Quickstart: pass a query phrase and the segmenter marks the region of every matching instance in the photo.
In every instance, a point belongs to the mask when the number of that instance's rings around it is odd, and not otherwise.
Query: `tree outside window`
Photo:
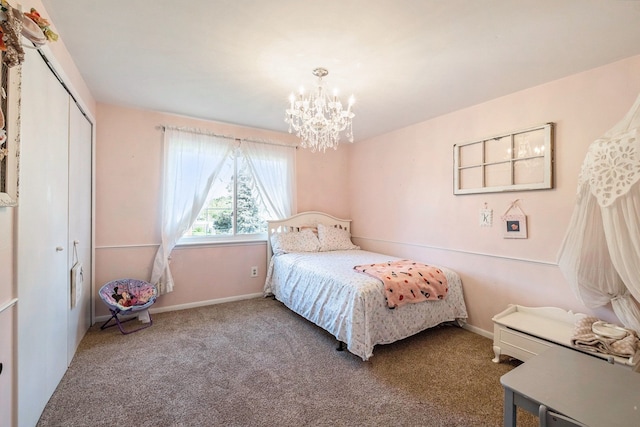
[[[229,159],[226,170],[214,184],[209,195],[210,200],[205,205],[193,226],[183,236],[225,236],[246,235],[266,233],[267,227],[266,218],[267,220],[266,209],[256,189],[254,180],[239,151],[236,151],[234,157]]]

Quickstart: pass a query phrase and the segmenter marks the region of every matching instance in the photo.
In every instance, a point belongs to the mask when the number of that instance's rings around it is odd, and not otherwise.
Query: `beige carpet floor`
[[[499,378],[519,363],[506,359],[498,365],[492,362],[492,342],[486,338],[455,326],[441,326],[393,344],[377,346],[371,359],[365,362],[350,353],[337,351],[335,338],[272,299],[253,299],[155,315],[153,327],[124,336],[115,327],[101,331],[96,324],[86,334],[68,370],[42,414],[38,426],[418,426],[502,426],[503,394]],[[537,418],[519,410],[519,426],[536,426]]]

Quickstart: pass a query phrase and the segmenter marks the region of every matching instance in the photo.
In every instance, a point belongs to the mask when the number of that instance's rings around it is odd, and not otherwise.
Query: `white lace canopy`
[[[640,299],[640,183],[640,95],[631,109],[623,119],[603,136],[592,143],[585,158],[579,178],[577,202],[559,256],[559,266],[579,299],[588,307],[599,307],[611,302],[614,312],[624,325],[640,333],[640,310],[637,303]]]

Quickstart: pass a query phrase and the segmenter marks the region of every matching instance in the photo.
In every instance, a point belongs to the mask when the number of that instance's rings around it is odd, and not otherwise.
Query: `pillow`
[[[351,242],[350,233],[346,230],[320,224],[318,224],[318,237],[320,245],[320,251],[348,250],[355,249],[360,249],[360,247],[355,245]]]
[[[315,252],[319,251],[320,245],[319,241],[314,232],[310,229],[304,229],[299,232],[286,232],[276,233],[271,235],[271,242],[272,250],[275,255],[292,252]]]
[[[305,230],[311,230],[316,237],[317,237],[318,233],[317,228],[317,226],[302,226],[301,228],[300,226],[300,231]]]

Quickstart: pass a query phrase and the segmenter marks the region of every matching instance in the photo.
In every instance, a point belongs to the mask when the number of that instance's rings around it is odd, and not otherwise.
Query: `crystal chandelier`
[[[301,88],[297,97],[293,94],[289,95],[290,108],[286,109],[285,122],[289,123],[289,133],[295,130],[296,134],[301,140],[302,147],[309,148],[314,152],[318,150],[324,151],[328,148],[337,149],[341,132],[346,130],[346,136],[349,142],[353,142],[352,120],[354,114],[351,110],[354,100],[353,95],[349,99],[348,106],[344,110],[335,90],[332,97],[328,95],[324,88],[322,78],[328,74],[328,70],[321,68],[315,68],[312,73],[318,78],[316,89],[311,92],[305,97],[303,88]]]

